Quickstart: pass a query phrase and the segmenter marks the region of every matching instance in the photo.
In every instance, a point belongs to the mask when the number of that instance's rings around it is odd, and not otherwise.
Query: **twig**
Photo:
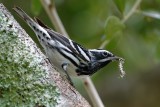
[[[57,13],[55,5],[53,3],[52,4],[50,0],[41,0],[42,3],[50,18],[57,31],[63,34],[64,34],[64,35],[69,37],[65,30],[65,29],[61,21],[60,20],[60,19]],[[89,77],[86,77],[82,79],[84,83],[84,85],[92,101],[94,106],[97,107],[104,107],[104,106],[97,92],[95,87],[94,87],[93,83]]]
[[[63,34],[68,37],[69,37],[60,19],[57,13],[56,8],[54,3],[53,3],[49,0],[41,0],[41,3],[45,9],[52,23],[57,31],[58,32]]]
[[[104,107],[104,106],[100,98],[94,85],[91,79],[89,78],[91,77],[84,77],[86,78],[82,79],[84,83],[85,87],[85,89],[86,89],[89,96],[94,106],[95,107]]]
[[[125,15],[122,21],[122,23],[125,23],[129,18],[130,17],[132,16],[140,4],[142,0],[136,0],[136,1],[132,8],[128,13],[129,14]]]
[[[110,41],[106,40],[100,45],[99,49],[103,49],[109,42]]]

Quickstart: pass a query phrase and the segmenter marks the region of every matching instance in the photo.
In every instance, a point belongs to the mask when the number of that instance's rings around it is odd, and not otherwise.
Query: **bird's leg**
[[[74,85],[67,71],[68,63],[64,63],[63,62],[62,67],[66,75],[66,77],[70,84],[74,87]]]

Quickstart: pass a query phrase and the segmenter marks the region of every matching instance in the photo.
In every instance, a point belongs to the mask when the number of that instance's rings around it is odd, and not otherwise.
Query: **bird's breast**
[[[62,64],[65,63],[67,63],[68,64],[66,68],[67,73],[71,76],[77,76],[76,70],[77,68],[73,63],[62,55],[55,49],[47,49],[46,52],[46,54],[54,68],[56,68],[57,71],[64,75],[64,71],[65,72],[63,68],[62,69]]]

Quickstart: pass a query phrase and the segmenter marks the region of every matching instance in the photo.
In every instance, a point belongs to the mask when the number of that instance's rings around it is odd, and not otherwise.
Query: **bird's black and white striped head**
[[[110,52],[105,50],[97,49],[89,49],[91,50],[87,50],[90,52],[91,56],[91,68],[90,69],[94,72],[98,71],[97,70],[102,68],[111,62],[117,60],[119,60],[119,57],[116,56]]]
[[[89,52],[91,52],[91,55],[94,61],[95,60],[101,62],[105,61],[109,60],[107,59],[115,56],[110,52],[106,50],[98,49],[90,49]]]

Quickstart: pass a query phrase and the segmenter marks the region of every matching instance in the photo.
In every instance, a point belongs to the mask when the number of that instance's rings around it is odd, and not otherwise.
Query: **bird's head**
[[[95,71],[95,72],[99,69],[100,69],[108,64],[113,61],[115,61],[121,59],[110,52],[105,50],[97,49],[90,49],[89,51],[91,55],[91,64],[90,62],[93,71]]]

